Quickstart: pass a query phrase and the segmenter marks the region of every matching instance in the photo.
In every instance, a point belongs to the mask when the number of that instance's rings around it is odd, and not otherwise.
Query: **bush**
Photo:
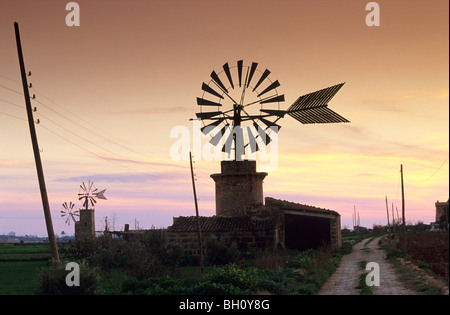
[[[35,288],[34,293],[38,295],[88,295],[101,294],[102,292],[100,284],[100,279],[98,269],[89,267],[86,262],[82,261],[79,265],[80,286],[68,286],[66,283],[66,278],[70,271],[66,271],[65,268],[67,261],[59,264],[53,264],[50,266],[45,267],[40,270],[35,281]]]
[[[205,263],[212,265],[225,265],[229,263],[234,263],[239,259],[240,255],[237,244],[234,242],[228,247],[223,240],[219,240],[216,236],[210,236],[206,241],[206,252]]]

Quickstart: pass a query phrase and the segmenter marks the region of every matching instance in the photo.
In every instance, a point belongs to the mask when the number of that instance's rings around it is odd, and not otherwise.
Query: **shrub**
[[[55,264],[45,267],[40,270],[36,279],[35,280],[35,288],[34,293],[38,295],[87,295],[102,294],[100,283],[99,271],[95,268],[89,267],[86,262],[82,261],[79,265],[80,286],[68,286],[66,283],[66,277],[70,271],[66,271],[65,267],[68,262],[62,262],[59,264]]]
[[[242,269],[237,268],[234,264],[228,264],[228,265],[214,268],[214,271],[206,276],[206,281],[213,283],[222,284],[230,284],[242,290],[251,290],[255,289],[256,280],[255,275],[255,269],[252,268]]]
[[[229,263],[234,263],[239,259],[240,255],[237,244],[234,242],[228,247],[223,240],[219,240],[216,236],[210,236],[206,241],[206,255],[205,259],[207,264],[214,265],[225,265]]]

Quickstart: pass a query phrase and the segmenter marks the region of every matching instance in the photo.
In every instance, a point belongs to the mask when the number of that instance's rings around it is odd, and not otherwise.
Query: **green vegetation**
[[[88,246],[68,245],[60,248],[60,253],[63,263],[59,266],[53,266],[50,262],[50,250],[48,245],[0,245],[0,294],[113,294],[136,295],[149,294],[153,295],[188,294],[240,295],[245,294],[316,294],[323,284],[336,269],[342,257],[352,251],[352,245],[346,241],[341,249],[334,251],[328,249],[300,251],[285,250],[244,253],[238,251],[236,246],[226,246],[218,239],[211,239],[205,242],[206,251],[204,273],[200,272],[198,256],[184,255],[179,243],[167,243],[164,233],[152,230],[139,241],[129,242],[102,237]],[[72,261],[79,262],[82,287],[66,287],[65,282],[66,272],[64,262]]]

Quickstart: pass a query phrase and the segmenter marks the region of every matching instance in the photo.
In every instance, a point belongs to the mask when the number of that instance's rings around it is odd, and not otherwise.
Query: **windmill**
[[[71,202],[70,201],[68,205],[67,201],[62,204],[63,210],[61,210],[61,216],[65,219],[65,223],[69,225],[72,220],[74,223],[74,225],[77,221],[76,217],[80,217],[79,216],[78,210],[73,210],[73,209],[75,205]]]
[[[267,69],[260,71],[256,62],[252,62],[251,65],[245,65],[243,60],[238,60],[236,66],[230,66],[227,61],[220,72],[212,71],[209,83],[202,83],[202,96],[197,98],[197,104],[200,108],[200,112],[195,114],[202,122],[201,132],[205,135],[211,134],[210,144],[217,146],[221,140],[226,139],[221,151],[230,154],[234,150],[234,160],[240,161],[248,146],[253,154],[260,149],[258,142],[267,145],[274,139],[269,135],[273,132],[278,132],[281,127],[277,122],[287,114],[303,124],[318,124],[348,122],[350,121],[328,108],[328,103],[344,84],[342,83],[301,96],[286,110],[280,109],[280,104],[286,100],[284,94],[279,94],[277,88],[281,86],[278,80],[272,81],[269,77],[271,72]],[[243,134],[245,128],[248,136],[246,143]],[[220,131],[214,133],[217,127],[221,127]]]
[[[104,189],[100,191],[95,187],[93,182],[92,181],[88,181],[88,183],[83,182],[80,186],[81,192],[78,193],[78,200],[81,200],[80,201],[84,199],[83,204],[83,209],[81,210],[89,210],[90,205],[93,208],[97,202],[96,198],[97,199],[102,199],[106,200],[107,199],[104,195],[105,190],[107,189]]]

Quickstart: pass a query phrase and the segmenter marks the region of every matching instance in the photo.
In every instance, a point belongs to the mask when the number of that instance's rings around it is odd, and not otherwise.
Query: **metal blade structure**
[[[201,130],[205,135],[211,134],[210,143],[215,146],[222,142],[222,151],[230,154],[234,150],[234,158],[239,161],[245,153],[245,149],[249,146],[252,152],[259,150],[258,141],[267,145],[270,141],[270,132],[277,131],[281,127],[275,123],[280,117],[274,114],[269,110],[278,111],[281,102],[285,100],[284,95],[279,95],[277,89],[280,85],[279,80],[271,81],[270,76],[271,72],[267,69],[260,70],[256,62],[246,65],[243,60],[239,60],[235,65],[231,65],[227,62],[222,67],[221,71],[211,71],[209,83],[203,82],[201,87],[203,95],[197,98],[197,104],[201,110],[195,116],[203,122]],[[270,111],[262,114],[262,109]],[[248,135],[244,139],[244,134]]]
[[[318,91],[301,96],[288,108],[287,113],[289,115],[303,124],[313,124],[350,122],[347,119],[328,108],[328,103],[341,88],[345,83],[341,83]]]
[[[197,104],[200,108],[200,112],[196,113],[196,117],[202,121],[203,125],[201,129],[202,133],[211,136],[210,143],[215,146],[222,145],[222,151],[230,154],[234,149],[234,160],[242,160],[246,149],[250,149],[252,153],[258,151],[262,145],[269,145],[272,140],[270,136],[271,132],[278,132],[281,127],[277,122],[287,115],[304,124],[349,123],[347,119],[328,108],[328,103],[345,83],[339,84],[301,96],[286,110],[280,109],[280,104],[286,100],[284,94],[279,94],[277,89],[281,86],[279,81],[270,79],[271,72],[267,69],[260,70],[256,62],[246,65],[243,60],[239,60],[235,65],[231,65],[227,62],[222,67],[221,71],[211,71],[209,83],[203,82],[201,87],[203,95],[197,98]]]
[[[69,225],[70,227],[70,223],[72,220],[75,224],[78,220],[77,217],[79,217],[79,213],[78,210],[73,210],[73,209],[75,205],[71,202],[67,203],[68,202],[64,202],[62,205],[63,209],[59,212],[61,212],[61,215],[65,221],[65,223]]]
[[[106,189],[100,191],[95,187],[93,182],[92,181],[88,181],[88,183],[83,182],[80,186],[81,191],[78,194],[78,200],[82,201],[83,207],[83,209],[87,210],[91,207],[92,210],[97,202],[96,198],[106,200],[106,198],[104,195]]]

